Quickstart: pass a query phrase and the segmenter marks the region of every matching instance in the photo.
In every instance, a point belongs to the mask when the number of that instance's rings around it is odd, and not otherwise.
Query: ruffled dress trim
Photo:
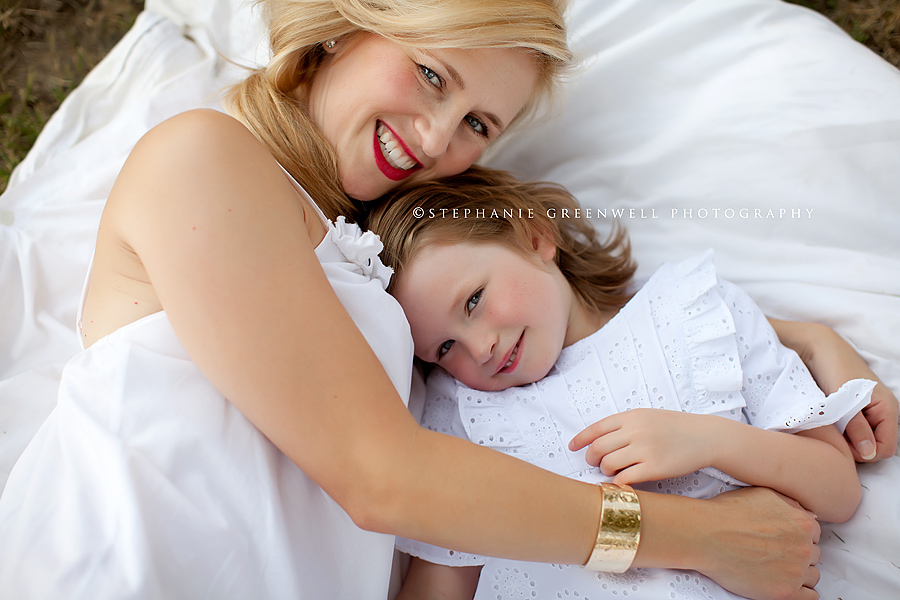
[[[383,289],[387,288],[394,270],[383,263],[378,256],[383,249],[383,245],[378,235],[371,231],[363,232],[357,224],[347,222],[345,216],[339,216],[335,222],[328,222],[329,228],[328,235],[347,260],[357,267],[360,273],[372,279],[376,279],[380,282]]]
[[[675,310],[673,316],[680,319],[690,363],[690,380],[697,406],[682,408],[701,413],[719,413],[723,407],[734,408],[743,404],[735,392],[740,392],[743,378],[740,360],[734,336],[736,329],[732,314],[720,295],[716,293],[718,281],[710,250],[703,254],[674,265],[670,276],[674,289]]]

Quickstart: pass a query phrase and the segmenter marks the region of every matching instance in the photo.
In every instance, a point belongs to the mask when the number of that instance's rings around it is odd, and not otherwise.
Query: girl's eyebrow
[[[471,294],[468,292],[466,287],[461,287],[459,291],[453,301],[451,308],[451,314],[457,310],[457,308],[467,302]]]
[[[465,83],[461,76],[455,68],[432,53],[425,49],[421,49],[421,52],[433,60],[439,63],[446,71],[451,79],[461,90],[465,90]],[[501,120],[493,112],[481,111],[487,119],[491,121],[500,132],[504,131],[505,127]]]

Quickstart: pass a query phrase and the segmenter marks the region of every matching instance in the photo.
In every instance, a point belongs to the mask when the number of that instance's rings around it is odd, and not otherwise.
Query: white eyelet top
[[[874,382],[855,379],[827,398],[819,389],[797,354],[781,345],[766,318],[745,292],[732,284],[717,279],[711,251],[678,264],[662,266],[608,324],[590,336],[564,349],[551,373],[539,382],[498,392],[486,392],[469,389],[439,369],[430,374],[422,423],[429,429],[462,437],[575,479],[598,484],[611,479],[585,463],[585,450],[569,452],[567,443],[586,426],[612,414],[637,408],[656,408],[722,416],[766,429],[793,432],[835,423],[842,431],[847,421],[869,402]],[[693,572],[658,570],[637,570],[619,575],[592,573],[578,567],[538,565],[470,555],[398,538],[399,549],[437,563],[461,566],[484,564],[478,598],[595,598],[618,597],[657,599],[734,597],[709,579]],[[710,497],[743,484],[719,470],[706,468],[689,475],[635,486],[646,490],[696,497]]]

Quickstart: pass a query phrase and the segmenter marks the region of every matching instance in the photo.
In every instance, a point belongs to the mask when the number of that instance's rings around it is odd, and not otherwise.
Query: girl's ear
[[[532,245],[533,249],[544,264],[548,264],[555,261],[557,247],[550,232],[543,231],[534,234],[532,238]]]

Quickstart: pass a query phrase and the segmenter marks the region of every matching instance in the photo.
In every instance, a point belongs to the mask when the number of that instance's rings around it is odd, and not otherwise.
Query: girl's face
[[[404,269],[402,278],[394,294],[403,307],[410,324],[417,357],[440,366],[470,388],[492,391],[532,383],[544,377],[555,363],[563,347],[577,340],[566,334],[575,332],[584,316],[581,304],[576,300],[569,284],[554,262],[555,245],[537,239],[535,253],[527,257],[503,245],[463,243],[430,245],[421,250]]]
[[[372,200],[400,185],[459,173],[469,167],[482,153],[488,144],[499,136],[524,106],[534,90],[538,73],[535,61],[526,51],[519,49],[447,49],[423,50],[407,49],[374,34],[361,34],[351,39],[341,39],[324,61],[309,89],[309,110],[312,117],[336,151],[344,190],[349,196],[361,200]]]

